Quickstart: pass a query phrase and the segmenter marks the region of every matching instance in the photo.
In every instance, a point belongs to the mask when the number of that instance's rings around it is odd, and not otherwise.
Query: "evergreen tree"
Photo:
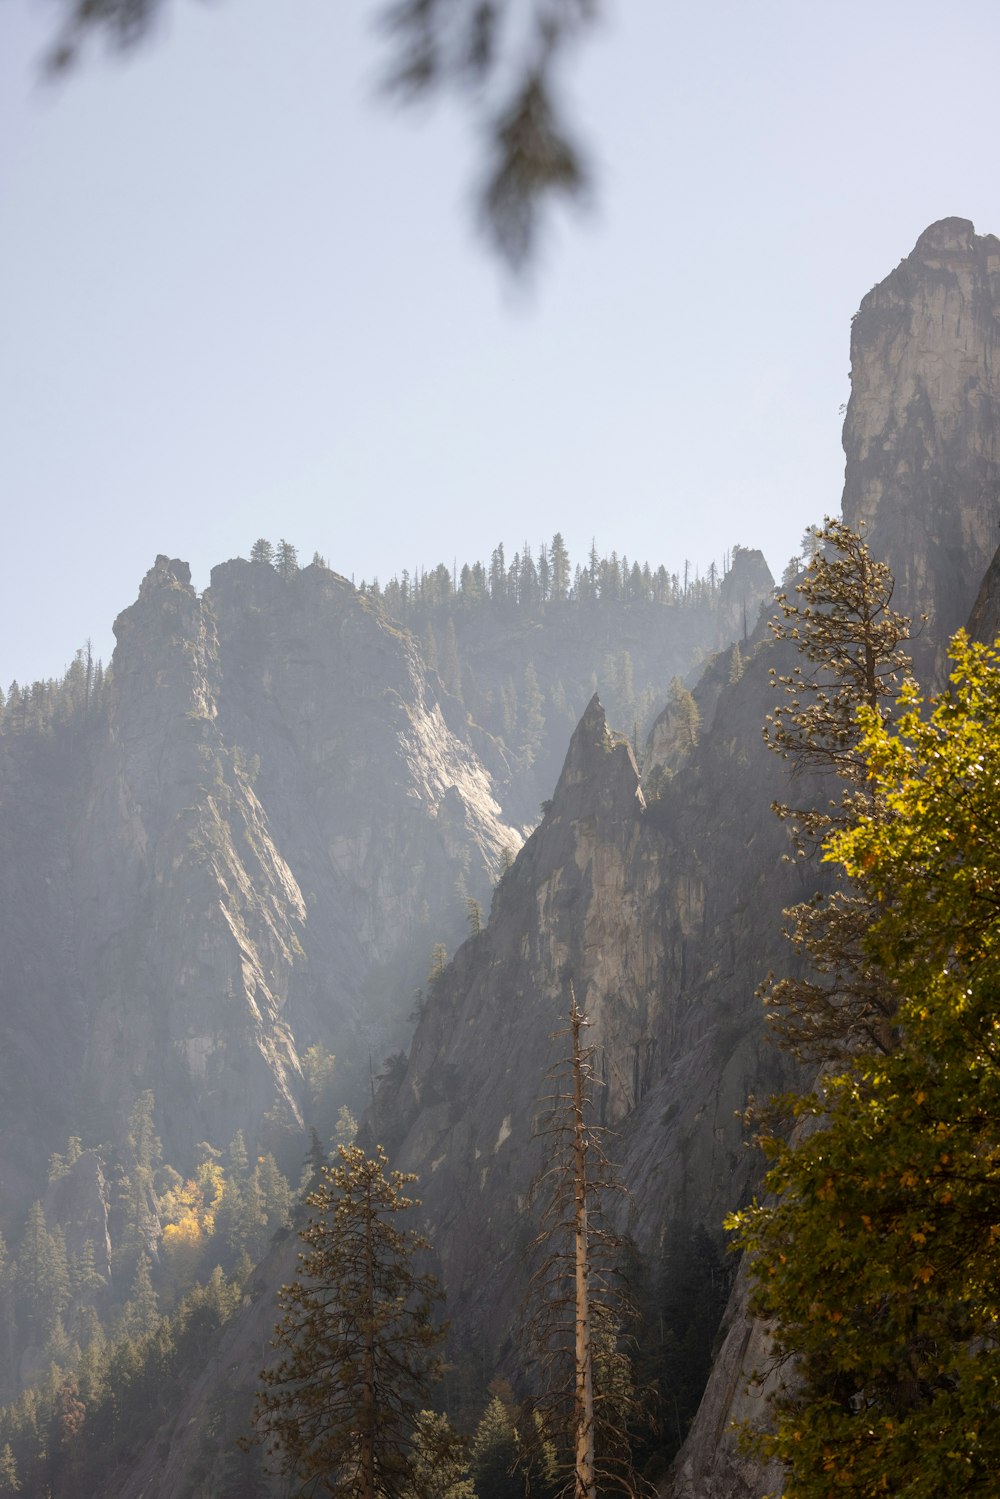
[[[781,614],[771,625],[776,639],[793,643],[801,659],[789,673],[772,669],[772,678],[788,699],[769,716],[764,732],[766,742],[792,764],[793,774],[832,772],[843,783],[839,803],[830,799],[829,781],[813,782],[819,802],[795,811],[785,804],[774,804],[779,817],[791,820],[799,852],[863,814],[878,819],[886,815],[860,747],[859,709],[888,722],[900,676],[910,663],[902,648],[910,623],[891,609],[893,581],[888,568],[871,557],[865,540],[842,522],[828,519],[815,533],[816,549],[793,598],[777,596]],[[783,979],[764,988],[779,1041],[803,1059],[837,1058],[861,1044],[885,1050],[891,1046],[896,997],[888,976],[865,959],[863,941],[874,914],[872,900],[842,887],[825,899],[821,894],[786,910],[793,943],[810,961],[814,976]]]
[[[292,1198],[289,1183],[270,1153],[266,1153],[258,1158],[253,1174],[256,1178],[267,1232],[270,1237],[277,1229],[287,1226],[290,1216]]]
[[[272,545],[266,538],[258,538],[251,548],[250,561],[273,565],[275,558],[275,553]]]
[[[85,1297],[103,1289],[106,1283],[104,1278],[98,1270],[96,1264],[95,1247],[93,1239],[86,1239],[77,1254],[71,1257],[69,1263],[69,1276],[71,1293],[74,1299]]]
[[[469,1464],[463,1445],[451,1428],[446,1416],[427,1410],[418,1412],[414,1422],[413,1445],[408,1473],[399,1492],[399,1499],[478,1499],[469,1474]]]
[[[570,558],[561,533],[556,532],[549,547],[550,595],[554,601],[563,601],[568,597],[570,577]]]
[[[288,581],[298,573],[299,567],[297,549],[285,539],[281,537],[274,559],[274,564],[279,576]]]
[[[245,1179],[249,1171],[249,1162],[243,1129],[238,1129],[231,1142],[227,1151],[231,1178],[237,1181]]]
[[[372,1159],[357,1147],[339,1147],[339,1165],[323,1168],[321,1182],[306,1200],[314,1214],[300,1234],[307,1248],[299,1255],[300,1277],[280,1291],[281,1318],[274,1342],[281,1357],[264,1372],[255,1410],[256,1426],[286,1471],[319,1485],[327,1495],[356,1499],[396,1499],[413,1477],[413,1457],[418,1415],[430,1384],[440,1376],[441,1362],[435,1351],[445,1335],[432,1321],[432,1308],[440,1293],[432,1276],[414,1268],[413,1257],[429,1246],[415,1231],[396,1227],[396,1216],[415,1206],[402,1190],[414,1177],[386,1170],[387,1160],[380,1146]]]
[[[490,1399],[475,1430],[470,1450],[470,1467],[474,1482],[477,1499],[519,1499],[523,1491],[523,1480],[516,1471],[519,1456],[512,1397],[508,1386],[505,1391],[495,1390]]]
[[[492,601],[497,604],[506,602],[507,594],[507,576],[503,543],[500,543],[491,555],[489,574],[489,592]]]
[[[159,1320],[158,1298],[152,1284],[150,1259],[142,1252],[138,1260],[129,1297],[122,1310],[120,1321],[123,1335],[134,1340],[138,1340],[154,1330]]]
[[[69,1301],[69,1278],[64,1242],[61,1235],[48,1231],[41,1202],[36,1201],[30,1209],[26,1226],[17,1254],[14,1286],[19,1318],[26,1339],[37,1344],[45,1342]]]
[[[358,1124],[357,1120],[347,1105],[341,1105],[338,1112],[337,1121],[334,1131],[333,1142],[335,1146],[348,1146],[353,1145],[358,1131]]]

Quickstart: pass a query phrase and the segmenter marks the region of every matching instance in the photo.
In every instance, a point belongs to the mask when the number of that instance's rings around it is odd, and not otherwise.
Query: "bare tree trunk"
[[[587,1201],[587,1171],[583,1073],[580,1036],[582,1017],[572,993],[570,1020],[572,1035],[574,1188],[575,1216],[575,1347],[576,1369],[574,1412],[575,1444],[575,1499],[595,1499],[594,1408],[590,1309],[589,1304],[589,1247]]]

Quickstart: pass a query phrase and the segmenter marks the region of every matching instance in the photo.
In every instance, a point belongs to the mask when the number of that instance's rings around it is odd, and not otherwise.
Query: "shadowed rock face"
[[[843,517],[855,529],[864,522],[873,552],[889,564],[897,581],[895,606],[915,619],[929,615],[927,636],[934,648],[918,645],[917,653],[940,667],[943,642],[967,621],[981,579],[1000,541],[1000,435],[1000,238],[976,234],[969,220],[948,217],[927,228],[907,258],[865,297],[853,324],[851,345],[852,393],[844,428],[846,463]]]
[[[655,1261],[667,1224],[700,1223],[719,1241],[722,1215],[747,1190],[753,1168],[738,1115],[751,1088],[780,1084],[782,1062],[764,1043],[755,988],[774,964],[782,942],[773,911],[802,892],[798,867],[780,863],[787,837],[768,809],[781,789],[783,766],[763,749],[759,728],[767,668],[761,656],[750,659],[744,676],[721,694],[700,755],[679,771],[657,803],[646,808],[629,744],[609,733],[599,701],[592,700],[571,741],[564,768],[546,815],[497,889],[488,926],[462,947],[429,996],[402,1080],[383,1091],[369,1128],[392,1147],[394,1162],[420,1175],[420,1194],[448,1288],[456,1353],[486,1343],[511,1369],[518,1365],[511,1343],[525,1289],[525,1248],[538,1230],[528,1193],[545,1151],[534,1132],[547,1092],[546,1070],[559,1056],[569,979],[592,1024],[600,1117],[617,1132],[614,1153],[632,1197],[621,1218],[644,1255]]]

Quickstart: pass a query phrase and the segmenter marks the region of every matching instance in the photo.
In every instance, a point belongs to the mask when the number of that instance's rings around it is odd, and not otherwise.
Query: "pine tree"
[[[271,543],[265,538],[258,538],[251,548],[250,559],[253,562],[273,565],[275,557],[274,549]]]
[[[158,1298],[152,1284],[150,1260],[143,1252],[139,1257],[129,1297],[121,1311],[121,1328],[124,1335],[133,1340],[138,1340],[154,1330],[159,1321]]]
[[[44,1343],[67,1305],[69,1297],[69,1278],[64,1241],[61,1234],[48,1232],[42,1204],[36,1201],[30,1209],[26,1226],[17,1254],[14,1289],[23,1330],[29,1341],[40,1344]]]
[[[299,567],[297,549],[285,539],[281,537],[274,559],[274,564],[279,576],[288,581],[298,573]]]
[[[561,533],[557,532],[553,537],[549,550],[550,594],[553,601],[565,601],[568,596],[570,579],[570,561],[568,552]]]
[[[409,1472],[399,1491],[399,1499],[479,1499],[469,1474],[469,1465],[463,1444],[451,1428],[446,1416],[426,1409],[416,1415]]]
[[[523,1483],[516,1471],[518,1460],[518,1446],[512,1395],[508,1386],[505,1391],[494,1390],[475,1430],[470,1449],[470,1466],[478,1499],[518,1499],[523,1492]]]
[[[416,1206],[403,1192],[414,1176],[386,1171],[387,1159],[380,1146],[372,1159],[357,1147],[339,1147],[339,1165],[323,1168],[320,1182],[306,1200],[314,1214],[300,1234],[307,1248],[299,1255],[300,1277],[280,1291],[282,1317],[273,1342],[281,1357],[263,1373],[253,1419],[286,1471],[340,1499],[395,1499],[412,1478],[416,1423],[430,1386],[441,1374],[437,1351],[445,1332],[432,1321],[432,1308],[440,1294],[433,1276],[415,1269],[413,1258],[429,1246],[419,1234],[396,1226],[396,1216]]]
[[[766,743],[790,762],[794,776],[811,775],[816,796],[824,803],[797,809],[775,803],[776,815],[791,822],[800,857],[835,829],[852,824],[861,814],[878,819],[887,815],[860,749],[859,709],[887,723],[902,672],[910,665],[903,648],[910,622],[890,608],[894,583],[888,568],[871,557],[865,540],[841,522],[829,519],[813,535],[816,547],[794,598],[778,595],[781,614],[770,627],[778,641],[793,643],[802,658],[789,673],[772,669],[772,679],[788,699],[773,710],[763,731]],[[814,975],[803,979],[787,978],[763,986],[770,1018],[780,1042],[800,1058],[819,1061],[839,1058],[860,1045],[886,1050],[891,1046],[896,996],[888,976],[865,959],[863,941],[874,915],[872,901],[844,887],[786,909],[792,942],[810,962]],[[841,781],[839,800],[831,797],[830,773]]]

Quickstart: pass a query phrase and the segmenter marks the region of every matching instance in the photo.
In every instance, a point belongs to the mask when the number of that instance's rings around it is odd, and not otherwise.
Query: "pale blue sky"
[[[0,683],[59,673],[88,634],[107,657],[111,624],[159,550],[188,559],[200,588],[214,563],[248,551],[256,536],[284,537],[358,579],[539,543],[561,528],[576,559],[591,543],[680,570],[686,557],[702,569],[735,543],[761,546],[778,573],[808,522],[838,507],[842,477],[839,406],[848,398],[849,321],[865,291],[904,256],[928,222],[953,213],[1000,233],[995,110],[1000,11],[993,0],[845,0],[821,7],[794,0],[719,0],[714,6],[618,0],[572,70],[571,99],[594,154],[599,197],[593,213],[557,223],[529,288],[512,287],[473,232],[471,203],[478,140],[456,107],[402,114],[374,95],[382,53],[362,0],[174,0],[171,23],[127,63],[94,55],[61,85],[39,84],[37,63],[52,24],[46,0],[5,0],[0,7],[0,475],[6,556],[0,587]]]

